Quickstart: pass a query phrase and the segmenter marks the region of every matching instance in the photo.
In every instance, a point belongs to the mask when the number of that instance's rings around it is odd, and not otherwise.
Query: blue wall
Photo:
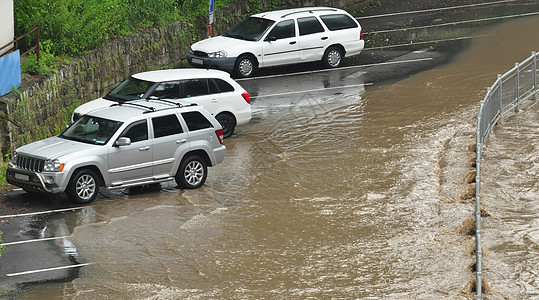
[[[0,58],[0,97],[10,92],[15,88],[19,88],[21,84],[21,77],[20,56],[20,52],[21,51],[17,50],[13,52]]]

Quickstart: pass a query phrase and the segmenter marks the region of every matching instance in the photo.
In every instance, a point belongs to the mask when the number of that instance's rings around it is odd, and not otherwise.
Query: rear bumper
[[[250,106],[249,109],[243,110],[238,112],[237,111],[235,115],[236,119],[236,125],[243,125],[249,123],[252,117],[252,112]]]
[[[215,160],[212,164],[212,166],[214,166],[222,162],[223,161],[226,154],[226,147],[227,146],[221,145],[221,147],[213,149],[213,152]]]

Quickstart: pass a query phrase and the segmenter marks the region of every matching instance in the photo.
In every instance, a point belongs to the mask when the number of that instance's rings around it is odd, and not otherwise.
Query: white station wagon
[[[324,7],[311,7],[280,10],[255,14],[241,22],[224,35],[206,39],[193,44],[190,51],[187,55],[187,60],[192,66],[214,68],[226,71],[239,77],[250,77],[260,68],[316,61],[322,61],[327,67],[335,68],[340,66],[343,58],[360,54],[364,47],[362,29],[358,21],[345,11],[340,9]]]
[[[236,125],[247,124],[251,119],[251,109],[249,95],[244,89],[225,72],[217,70],[207,70],[191,68],[171,69],[151,71],[134,74],[103,97],[83,104],[75,109],[72,118],[72,122],[94,109],[110,106],[114,104],[141,99],[157,99],[182,100],[201,105],[213,115],[223,127],[223,134],[225,138],[233,135]]]

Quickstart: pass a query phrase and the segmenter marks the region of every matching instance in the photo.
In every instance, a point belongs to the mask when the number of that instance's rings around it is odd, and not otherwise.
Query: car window
[[[232,92],[235,90],[234,87],[224,80],[217,78],[209,80],[213,83],[209,86],[215,86],[218,88],[218,92],[224,93],[225,92]]]
[[[146,120],[142,120],[129,125],[124,132],[119,136],[123,137],[127,137],[130,138],[131,142],[134,143],[140,141],[147,140],[148,138],[148,133],[147,122]]]
[[[194,131],[207,128],[212,128],[213,126],[210,121],[205,118],[200,112],[194,111],[192,112],[188,112],[182,113],[182,116],[187,124],[188,127],[190,131]]]
[[[177,116],[175,114],[169,115],[158,117],[152,118],[152,122],[154,134],[154,138],[157,138],[176,134],[184,132],[183,130]]]
[[[302,18],[298,18],[298,23],[299,31],[301,36],[317,33],[322,32],[324,32],[324,29],[316,17],[306,17]]]
[[[163,98],[170,99],[176,99],[180,98],[180,81],[170,81],[168,82],[164,82],[159,84],[154,90],[151,94],[150,96],[154,96],[163,99]]]
[[[187,97],[193,97],[198,96],[205,95],[209,94],[209,91],[207,81],[204,77],[203,79],[194,79],[186,80],[182,83],[184,83],[184,89],[186,98]]]
[[[267,19],[253,17],[249,17],[241,22],[224,35],[224,36],[239,39],[253,41],[258,41],[271,26],[275,22]]]
[[[286,20],[279,23],[272,29],[268,35],[268,37],[274,37],[278,40],[279,39],[294,37],[295,37],[295,27],[294,20]]]
[[[85,115],[80,118],[63,132],[60,137],[71,140],[92,144],[105,145],[112,136],[122,124],[122,122]]]
[[[155,83],[154,82],[144,81],[131,77],[126,80],[116,87],[103,98],[114,101],[120,101],[120,102],[132,100],[141,99],[145,94]]]
[[[333,31],[338,30],[353,28],[357,28],[358,24],[349,16],[344,14],[336,14],[332,15],[326,15],[320,16],[320,17],[329,30]]]

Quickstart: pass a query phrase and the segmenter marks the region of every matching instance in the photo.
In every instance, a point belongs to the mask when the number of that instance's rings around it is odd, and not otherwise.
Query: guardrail
[[[15,50],[18,49],[18,41],[22,39],[32,33],[35,32],[35,42],[32,47],[23,53],[22,52],[21,57],[23,57],[30,52],[34,50],[36,51],[36,55],[38,62],[40,58],[40,48],[39,41],[40,43],[39,30],[39,25],[35,25],[31,30],[16,38],[12,41],[0,47],[0,50],[7,48],[11,50]],[[11,51],[7,51],[4,55],[9,53]],[[12,47],[10,48],[7,47]]]
[[[476,225],[476,299],[482,299],[482,259],[481,236],[481,207],[480,203],[481,183],[481,155],[483,147],[487,140],[490,132],[497,123],[501,117],[514,113],[518,113],[521,106],[527,101],[537,102],[538,94],[538,84],[537,63],[539,55],[532,51],[532,55],[521,63],[516,63],[514,68],[502,75],[498,75],[497,79],[492,86],[488,88],[485,98],[481,101],[477,121],[476,144],[476,207],[475,211]]]

